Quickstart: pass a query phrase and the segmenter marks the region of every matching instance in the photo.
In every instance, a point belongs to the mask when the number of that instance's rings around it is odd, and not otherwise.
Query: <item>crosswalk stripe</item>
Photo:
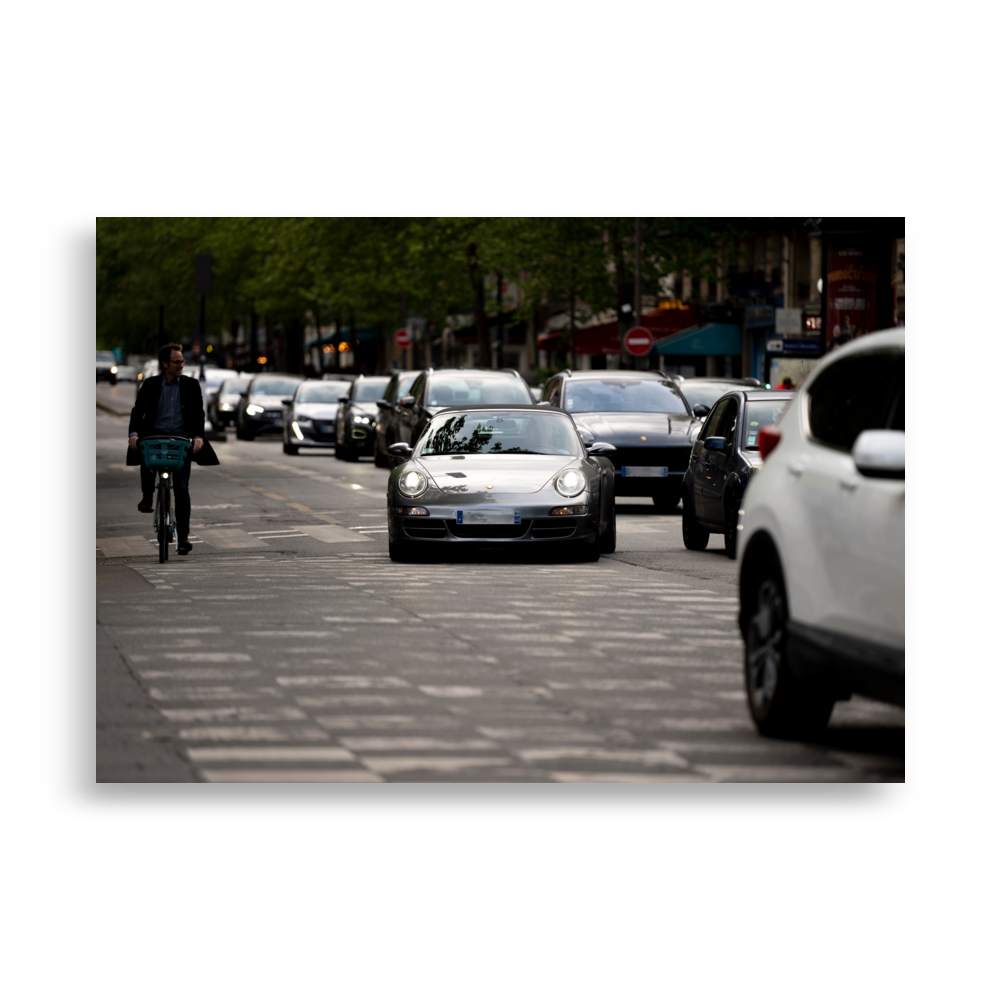
[[[262,770],[213,769],[200,771],[207,782],[215,783],[379,783],[383,781],[380,776],[369,771],[359,769],[323,770],[290,770],[270,769]]]

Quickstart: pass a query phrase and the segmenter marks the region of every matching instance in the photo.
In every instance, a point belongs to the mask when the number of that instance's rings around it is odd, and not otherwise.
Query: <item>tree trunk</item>
[[[479,367],[489,367],[490,353],[489,331],[487,324],[485,308],[485,294],[483,278],[478,262],[476,245],[473,243],[468,245],[467,254],[469,275],[474,297],[474,311],[479,353],[478,361]]]

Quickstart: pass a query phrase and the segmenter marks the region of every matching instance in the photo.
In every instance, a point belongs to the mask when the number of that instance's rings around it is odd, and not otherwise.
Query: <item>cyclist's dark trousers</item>
[[[186,538],[189,532],[191,505],[189,489],[189,480],[191,469],[190,459],[181,469],[173,472],[174,496],[174,504],[178,535],[182,538]],[[153,502],[156,483],[154,472],[142,464],[140,468],[141,484],[143,498]]]

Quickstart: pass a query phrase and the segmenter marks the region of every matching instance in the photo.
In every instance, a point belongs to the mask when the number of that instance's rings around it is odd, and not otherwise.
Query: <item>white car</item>
[[[741,630],[745,641],[745,679],[750,712],[759,731],[766,735],[806,735],[827,725],[834,703],[856,693],[901,706],[904,702],[905,341],[903,328],[867,335],[825,356],[807,378],[776,424],[759,432],[764,465],[750,480],[737,523],[737,548]]]

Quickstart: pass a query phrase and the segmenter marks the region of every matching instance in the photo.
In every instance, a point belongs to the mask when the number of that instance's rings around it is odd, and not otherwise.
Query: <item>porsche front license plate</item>
[[[664,467],[656,467],[632,466],[630,467],[622,467],[621,473],[623,477],[666,477],[669,473],[669,469]]]
[[[456,510],[456,524],[513,524],[517,525],[521,524],[520,510],[505,508],[492,508],[476,510]]]

